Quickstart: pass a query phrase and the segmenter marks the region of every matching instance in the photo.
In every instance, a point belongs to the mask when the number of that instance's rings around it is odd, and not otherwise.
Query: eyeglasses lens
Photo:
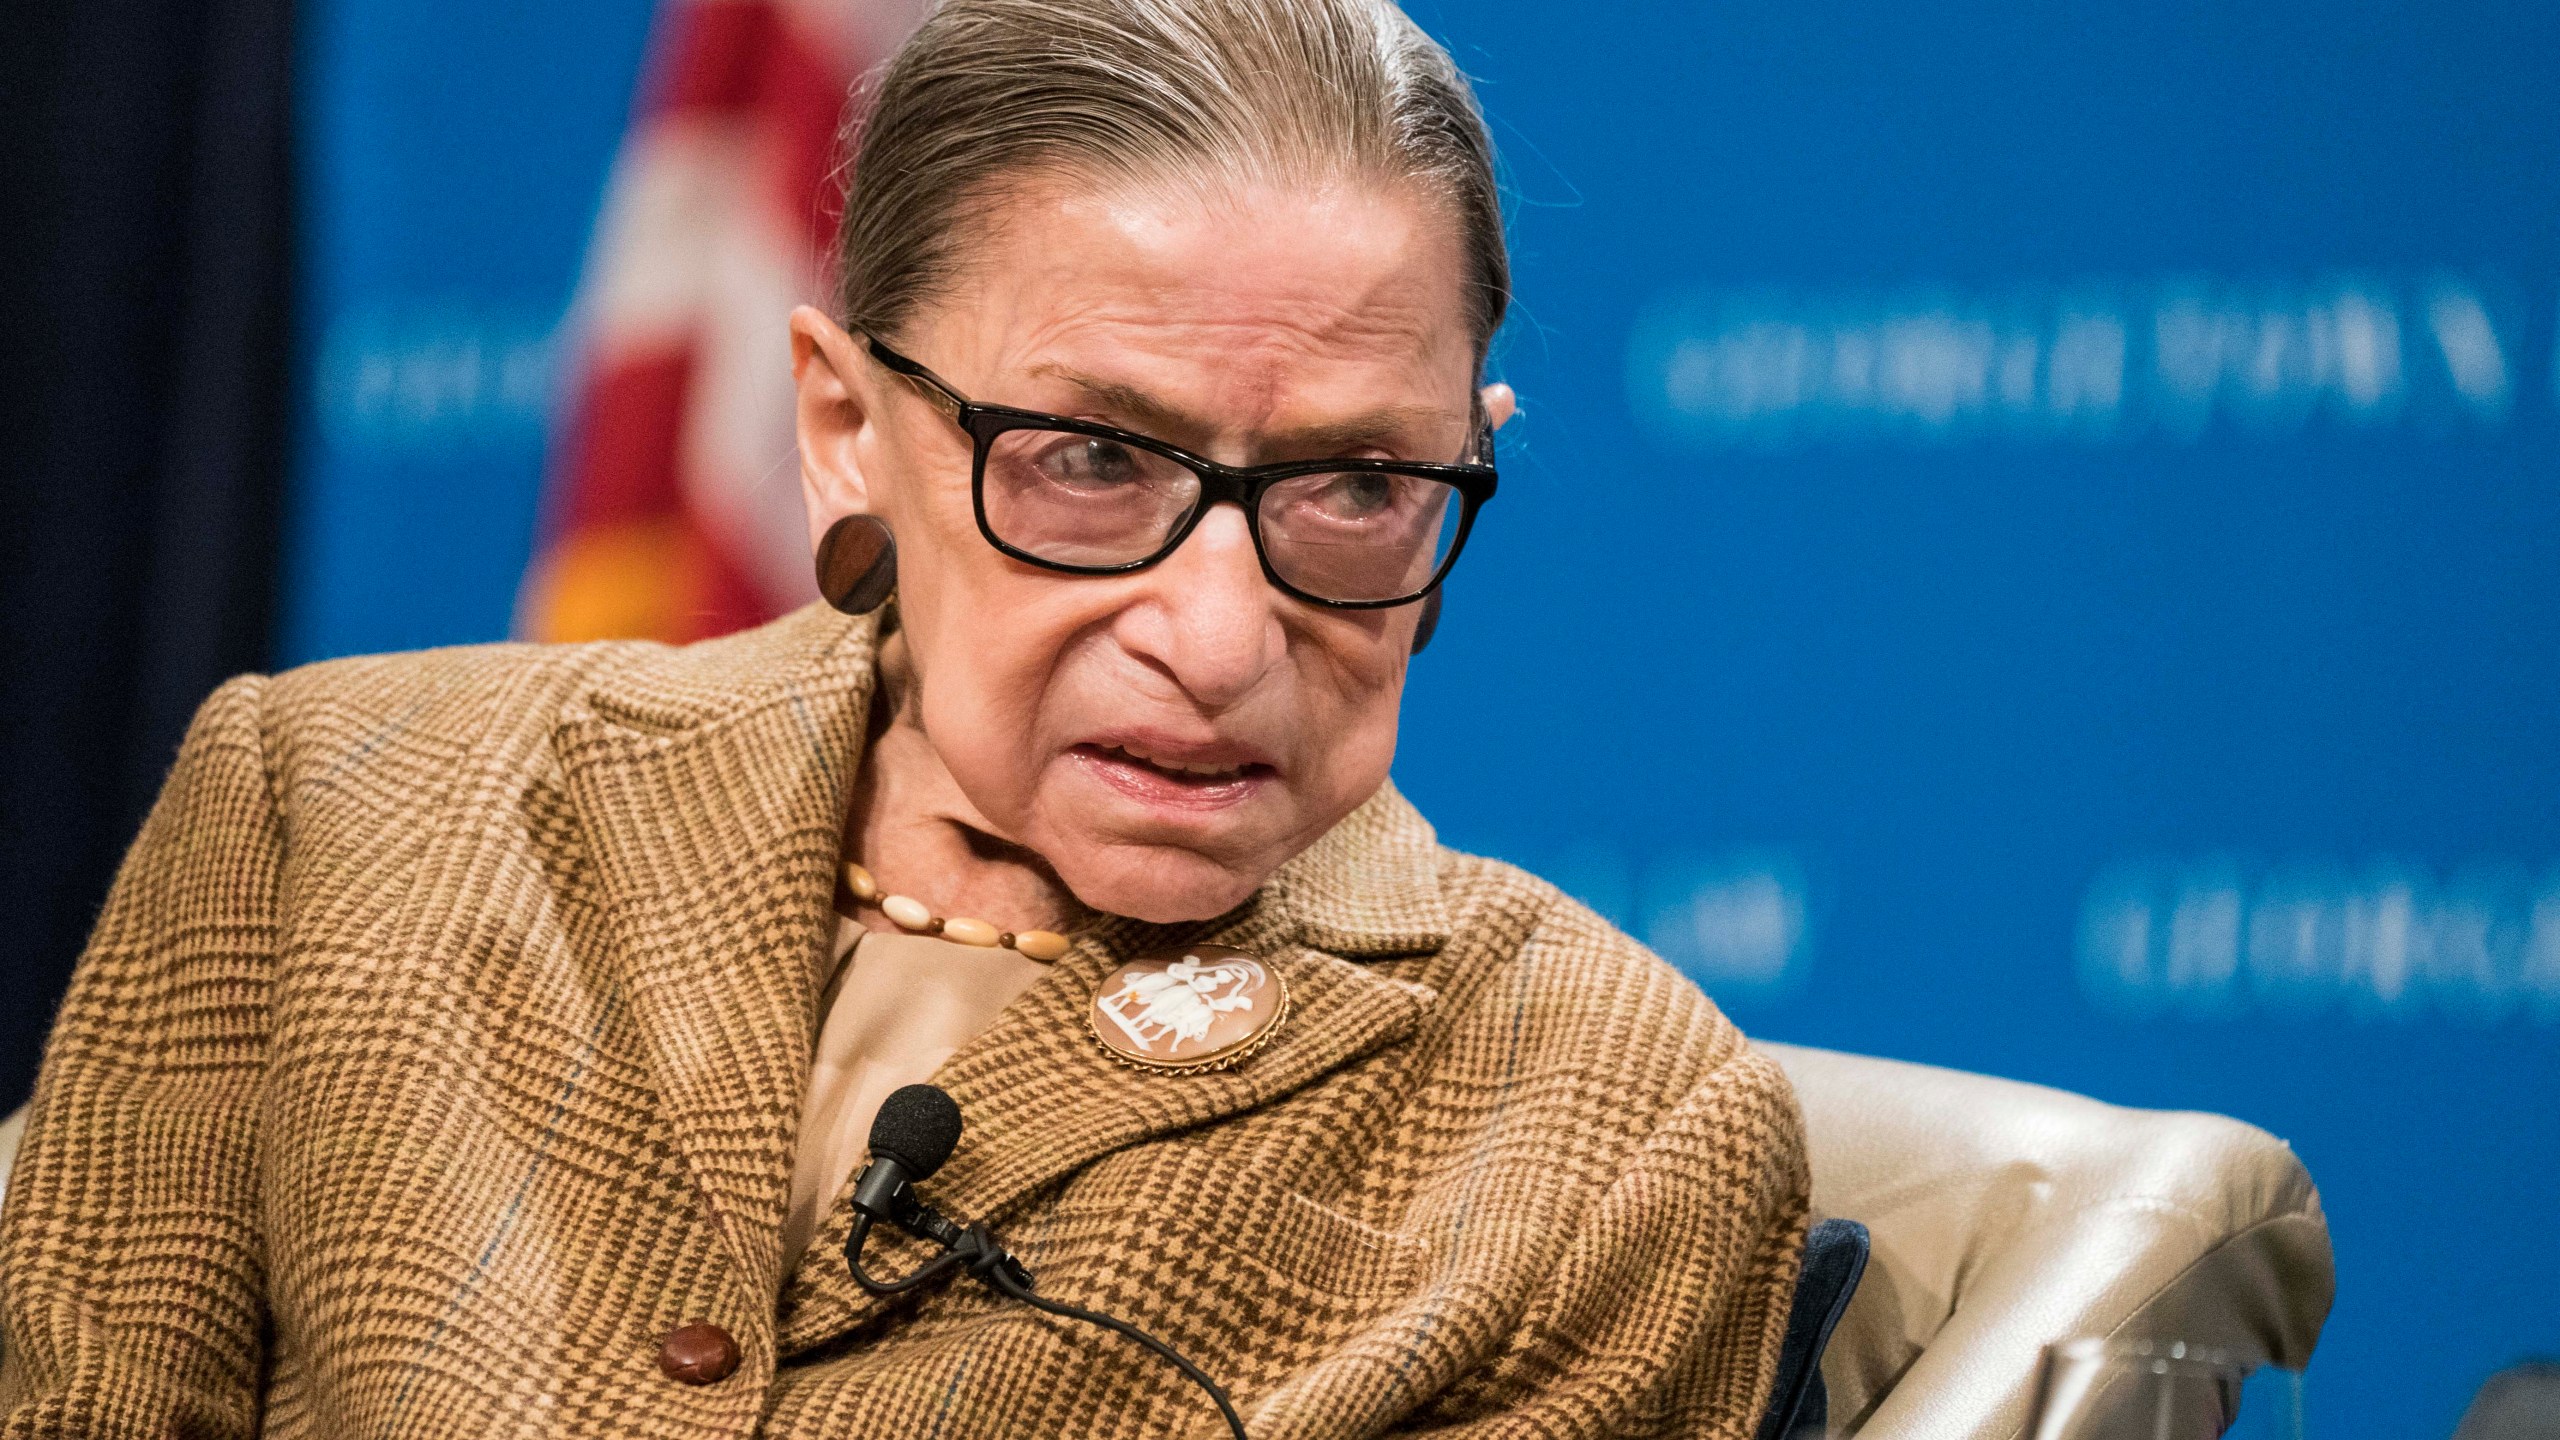
[[[1102,569],[1134,563],[1154,555],[1188,521],[1202,494],[1198,475],[1181,462],[1117,440],[1065,431],[1014,428],[989,441],[982,492],[989,526],[1006,545],[1051,564]],[[1269,564],[1288,585],[1320,599],[1356,603],[1404,599],[1422,592],[1443,567],[1454,544],[1464,508],[1456,488],[1426,475],[1357,471],[1290,477],[1264,491],[1257,518]]]
[[[1100,568],[1133,563],[1154,554],[1188,517],[1200,494],[1199,476],[1177,461],[1114,440],[1071,432],[1022,429],[1000,432],[988,446],[983,488],[988,525],[1007,545],[1055,564]]]
[[[1391,472],[1356,471],[1296,477],[1278,482],[1263,494],[1258,517],[1270,566],[1285,582],[1306,593],[1335,601],[1360,602],[1400,599],[1423,591],[1444,566],[1456,538],[1463,509],[1458,491],[1444,482],[1424,476]]]

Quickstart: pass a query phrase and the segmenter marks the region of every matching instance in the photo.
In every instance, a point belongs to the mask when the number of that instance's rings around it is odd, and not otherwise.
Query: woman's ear
[[[1498,431],[1517,411],[1516,393],[1506,384],[1497,382],[1483,386],[1480,391],[1481,404],[1489,423]]]
[[[870,393],[863,359],[853,338],[822,311],[802,304],[790,316],[793,373],[796,385],[795,425],[810,536],[813,547],[837,520],[850,513],[871,513],[874,508],[860,458],[860,440],[869,421]]]

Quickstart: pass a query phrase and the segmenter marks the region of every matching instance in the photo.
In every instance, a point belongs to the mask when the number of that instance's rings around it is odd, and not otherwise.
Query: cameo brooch
[[[1094,993],[1088,1021],[1096,1038],[1114,1060],[1149,1073],[1174,1074],[1228,1069],[1251,1057],[1272,1041],[1287,1017],[1290,999],[1284,979],[1262,959],[1244,951],[1217,945],[1197,945],[1138,957],[1115,970]]]

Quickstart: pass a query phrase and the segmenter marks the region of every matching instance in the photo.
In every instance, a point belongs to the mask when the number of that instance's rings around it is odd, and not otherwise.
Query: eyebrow
[[[1196,434],[1205,428],[1189,415],[1126,383],[1104,379],[1053,362],[1032,367],[1031,375],[1058,380],[1077,389],[1122,421],[1124,427],[1148,434]],[[1387,405],[1352,419],[1302,427],[1269,438],[1322,453],[1404,436],[1446,421],[1445,412],[1429,405]]]

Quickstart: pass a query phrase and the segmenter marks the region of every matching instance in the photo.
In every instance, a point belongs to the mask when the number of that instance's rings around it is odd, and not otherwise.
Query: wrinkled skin
[[[1168,923],[1223,914],[1376,790],[1387,777],[1418,606],[1338,612],[1293,599],[1265,580],[1240,509],[1217,506],[1178,551],[1151,569],[1108,578],[1057,574],[1003,556],[976,529],[969,491],[970,441],[953,423],[819,311],[803,307],[791,319],[802,471],[812,543],[845,513],[877,514],[897,537],[900,631],[882,656],[886,699],[848,829],[847,854],[939,913],[978,916],[1012,929],[1073,924],[1087,908]],[[1430,199],[1397,188],[1104,189],[1058,181],[1017,187],[968,238],[959,282],[883,340],[929,367],[968,398],[1114,423],[1237,465],[1342,454],[1453,460],[1466,449],[1476,362],[1456,227]],[[1497,424],[1513,409],[1507,387],[1487,386],[1481,399]]]

